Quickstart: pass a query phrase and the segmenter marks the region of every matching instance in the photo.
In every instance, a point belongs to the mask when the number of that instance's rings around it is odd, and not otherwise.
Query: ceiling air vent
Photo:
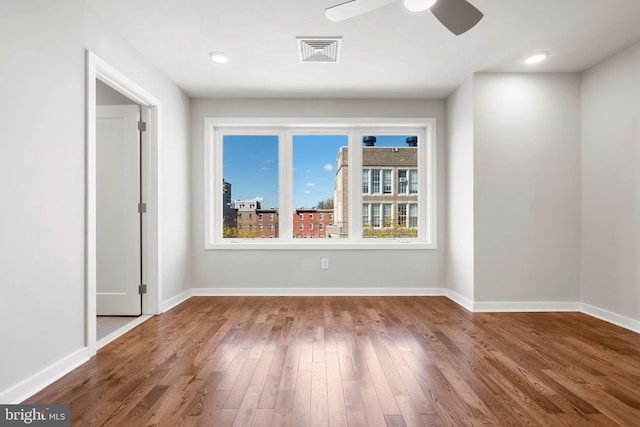
[[[297,37],[298,49],[301,62],[308,63],[334,63],[339,61],[342,37]]]

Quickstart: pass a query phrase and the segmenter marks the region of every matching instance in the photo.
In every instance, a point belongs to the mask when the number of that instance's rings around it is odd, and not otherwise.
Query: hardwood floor
[[[146,425],[189,426],[389,426],[450,425],[537,426],[640,426],[640,335],[578,313],[528,313],[472,314],[443,297],[194,297],[169,312],[149,320],[100,350],[95,358],[36,395],[25,403],[70,403],[72,426],[142,426]]]

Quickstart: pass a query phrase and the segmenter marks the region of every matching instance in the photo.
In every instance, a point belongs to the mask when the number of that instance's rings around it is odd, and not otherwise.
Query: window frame
[[[388,249],[392,247],[400,249],[437,249],[436,134],[436,118],[383,118],[361,119],[330,118],[326,119],[275,118],[204,118],[205,230],[205,250],[244,249]],[[302,241],[293,237],[293,221],[289,212],[294,212],[292,197],[293,176],[292,167],[292,141],[295,134],[300,135],[324,134],[331,135],[347,135],[349,143],[349,187],[356,190],[349,191],[349,237],[344,239],[323,239]],[[222,139],[224,135],[269,135],[278,137],[279,144],[278,163],[279,197],[279,237],[275,239],[248,239],[222,238],[222,204],[213,202],[223,198],[222,177]],[[402,239],[364,238],[362,231],[362,188],[362,138],[367,135],[417,135],[419,139],[418,150],[418,210],[420,214],[418,221],[418,237]],[[392,182],[392,193],[396,192],[397,183]],[[383,183],[381,174],[381,192]]]

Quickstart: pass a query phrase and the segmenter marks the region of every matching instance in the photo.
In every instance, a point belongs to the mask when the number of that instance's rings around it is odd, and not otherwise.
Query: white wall
[[[582,302],[606,311],[640,321],[640,42],[601,63],[583,74],[582,87]]]
[[[203,118],[208,117],[432,117],[437,118],[438,190],[438,228],[444,236],[445,224],[445,205],[443,196],[445,192],[445,101],[389,100],[299,100],[295,99],[259,100],[212,100],[196,99],[191,102],[192,122],[192,181],[193,219],[192,276],[193,288],[231,288],[241,293],[243,288],[391,288],[443,288],[445,284],[445,240],[440,236],[437,250],[348,250],[334,251],[312,250],[308,251],[292,250],[204,250],[204,189]],[[321,272],[320,268],[320,258],[330,258],[330,269]]]
[[[165,300],[189,287],[189,214],[188,99],[176,86],[142,59],[140,55],[93,16],[81,0],[47,2],[32,0],[5,0],[0,15],[0,43],[2,54],[0,73],[0,142],[0,195],[3,207],[0,211],[0,301],[0,402],[14,401],[25,388],[24,381],[86,347],[85,337],[85,49],[89,48],[162,101],[161,156],[161,196],[162,276]]]
[[[476,302],[509,301],[552,302],[579,302],[580,264],[580,82],[578,74],[476,74],[474,78],[474,130],[475,298]]]
[[[470,301],[474,300],[474,153],[473,82],[472,76],[456,90],[447,100],[447,132],[448,136],[447,155],[447,210],[448,214],[447,233],[447,288]]]

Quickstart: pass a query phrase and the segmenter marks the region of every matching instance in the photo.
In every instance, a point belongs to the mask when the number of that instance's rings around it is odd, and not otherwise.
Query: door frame
[[[96,189],[96,80],[99,80],[134,101],[141,106],[141,118],[146,124],[146,131],[142,133],[142,181],[143,201],[147,207],[142,227],[143,242],[142,273],[148,292],[142,299],[142,315],[152,315],[160,313],[161,289],[160,229],[159,158],[159,128],[161,104],[156,98],[132,80],[89,50],[86,50],[86,160],[86,238],[85,245],[86,319],[85,338],[90,358],[97,352],[96,326]]]

